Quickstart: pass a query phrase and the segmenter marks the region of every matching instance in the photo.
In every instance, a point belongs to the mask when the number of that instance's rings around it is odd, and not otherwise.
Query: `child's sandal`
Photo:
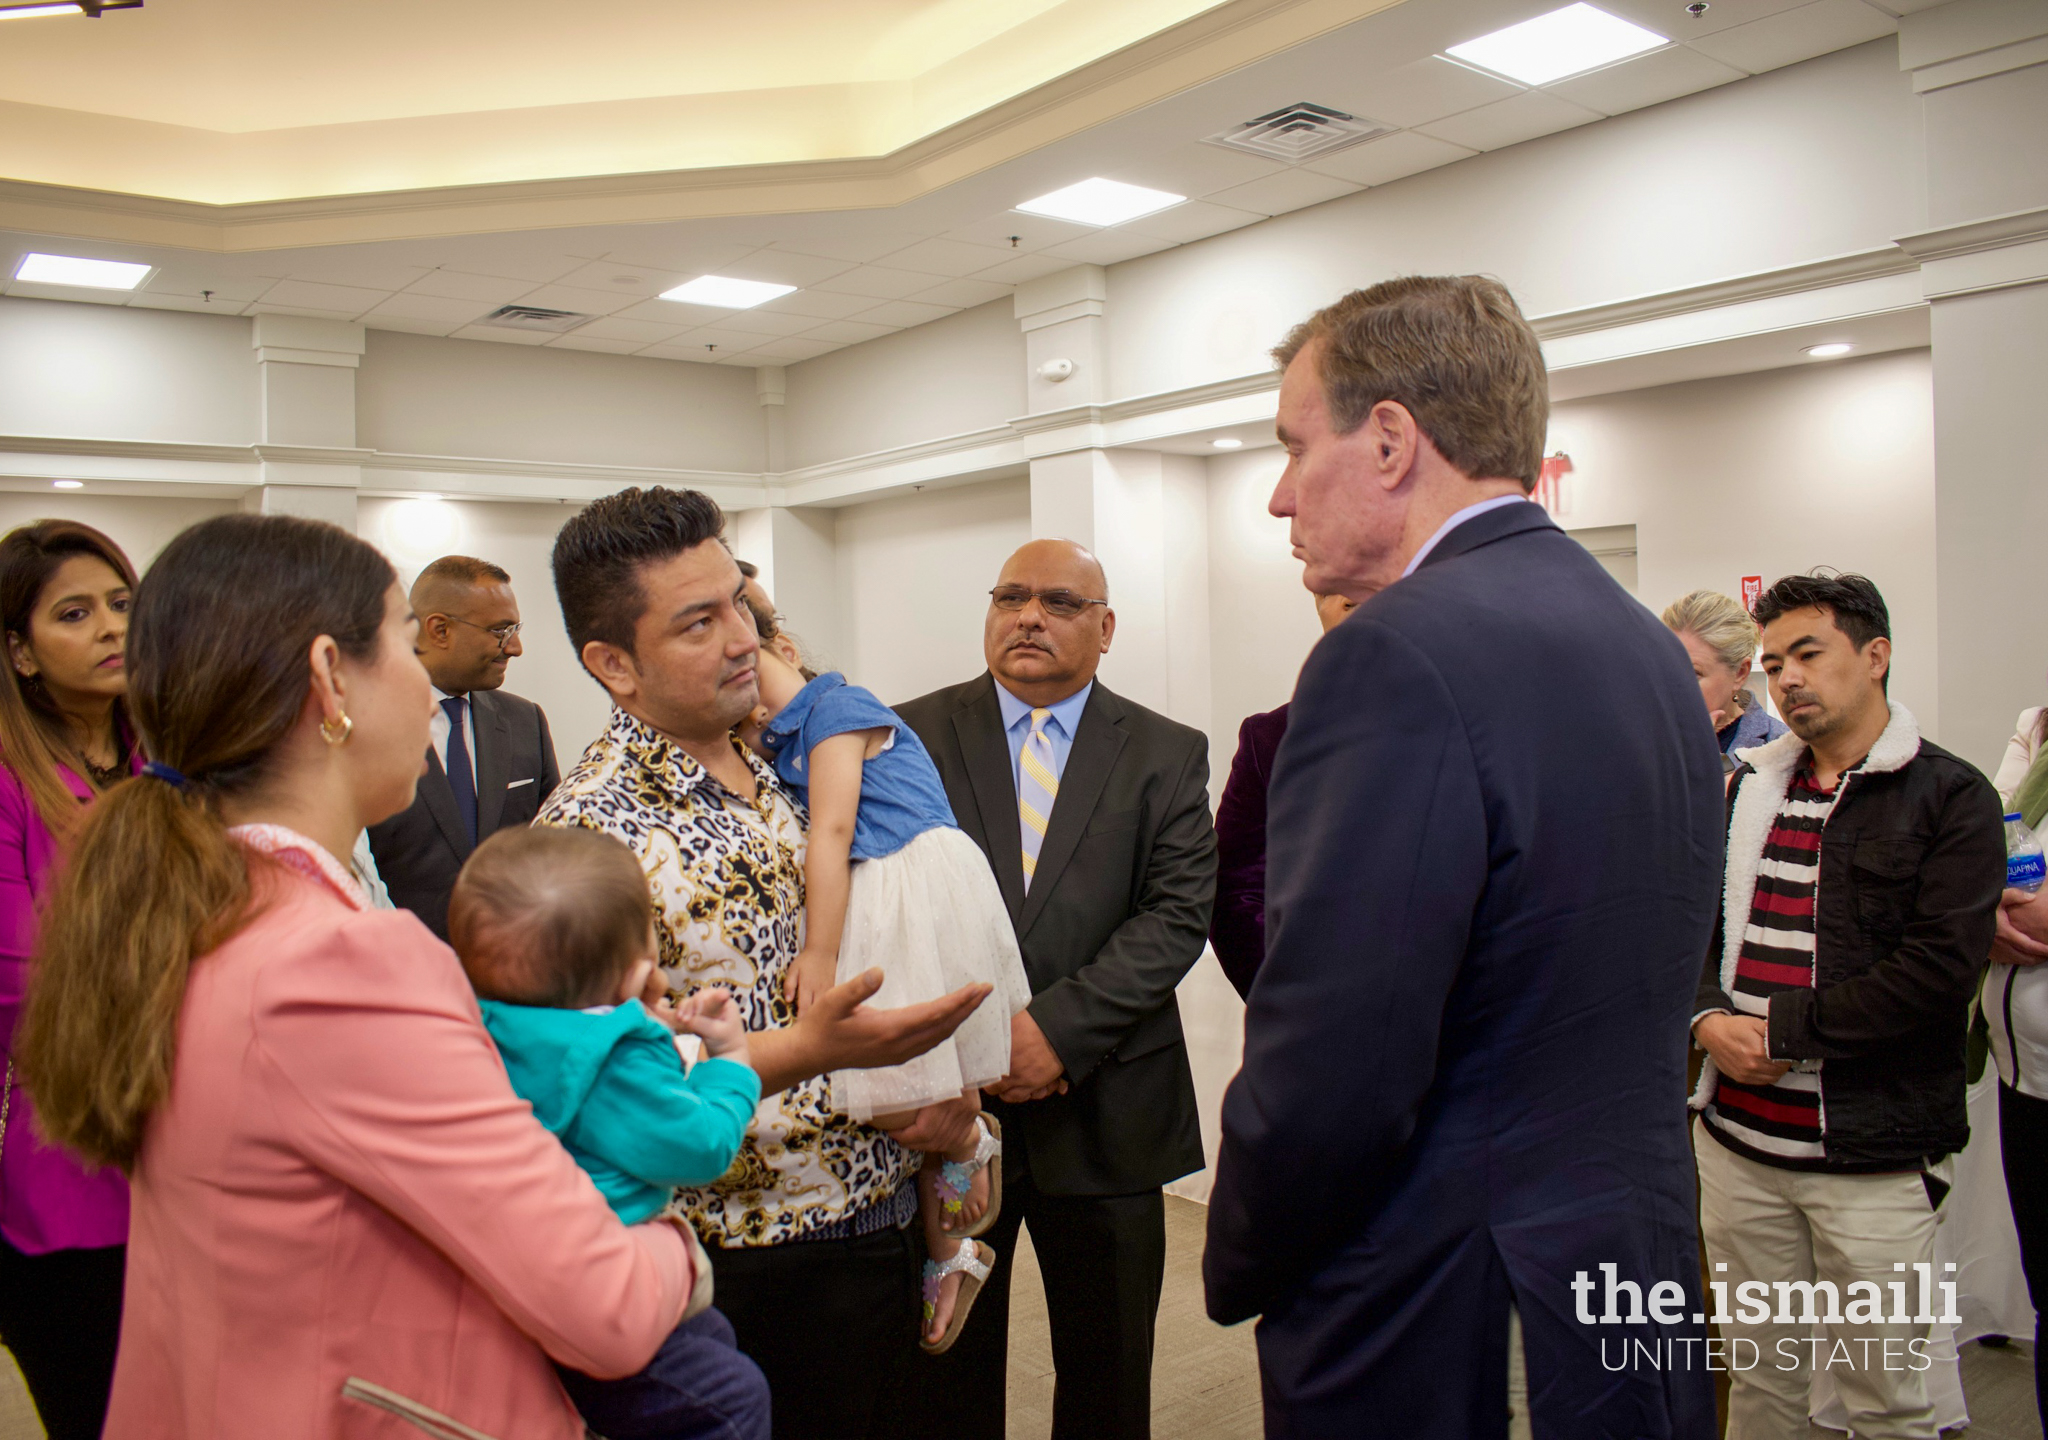
[[[957,1215],[962,1209],[976,1174],[987,1168],[989,1175],[989,1195],[987,1205],[981,1217],[965,1230],[946,1232],[960,1239],[972,1239],[986,1234],[998,1218],[1002,1199],[1002,1168],[991,1163],[1002,1153],[1001,1123],[992,1116],[984,1114],[977,1119],[979,1137],[973,1158],[966,1162],[943,1162],[933,1187],[947,1216]]]
[[[950,1259],[942,1262],[926,1260],[923,1273],[923,1318],[920,1328],[920,1346],[926,1353],[939,1354],[949,1349],[957,1340],[978,1293],[989,1277],[998,1258],[992,1248],[973,1240],[965,1240]],[[935,1314],[944,1278],[956,1272],[964,1272],[947,1328],[936,1342],[927,1337],[930,1323]]]

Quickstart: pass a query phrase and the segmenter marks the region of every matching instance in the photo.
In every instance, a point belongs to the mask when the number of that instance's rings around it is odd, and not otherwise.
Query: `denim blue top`
[[[558,1138],[625,1224],[639,1223],[661,1212],[675,1187],[705,1185],[724,1175],[738,1152],[760,1096],[759,1078],[749,1066],[707,1057],[685,1072],[672,1032],[635,1000],[594,1011],[538,1007],[479,999],[483,1020],[502,1057],[515,1093],[532,1105],[536,1118]]]
[[[888,728],[893,734],[883,751],[865,762],[850,855],[858,861],[891,855],[928,830],[957,825],[937,769],[917,735],[868,690],[848,684],[843,675],[833,671],[810,681],[766,727],[762,743],[773,754],[778,775],[801,794],[808,807],[809,753],[828,738],[854,731]]]

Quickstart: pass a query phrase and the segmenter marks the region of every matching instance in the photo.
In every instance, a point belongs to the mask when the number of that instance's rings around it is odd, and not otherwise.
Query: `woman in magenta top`
[[[37,908],[55,863],[99,791],[129,774],[136,758],[122,700],[126,689],[124,650],[134,572],[122,550],[99,531],[72,522],[46,519],[0,537],[0,614],[9,660],[0,690],[0,1041],[6,1073],[0,1079],[0,1340],[14,1353],[51,1440],[97,1440],[104,1417],[119,1328],[128,1209],[127,1184],[115,1168],[90,1170],[43,1139],[12,1053],[15,1030],[38,926]]]

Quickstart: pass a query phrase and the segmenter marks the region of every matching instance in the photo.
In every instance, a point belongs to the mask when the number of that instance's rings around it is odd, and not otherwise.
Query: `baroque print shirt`
[[[801,948],[804,898],[805,814],[766,762],[742,750],[758,789],[753,801],[734,795],[685,752],[651,727],[615,707],[610,722],[546,802],[535,823],[589,828],[613,835],[635,852],[650,883],[661,962],[674,988],[685,994],[711,984],[732,989],[749,1032],[787,1026],[795,1016],[783,993],[785,974]],[[865,1233],[906,1222],[915,1212],[916,1157],[882,1133],[832,1110],[828,1077],[815,1077],[780,1093],[763,1095],[735,1166],[714,1184],[677,1191],[677,1206],[707,1243],[733,1249]]]

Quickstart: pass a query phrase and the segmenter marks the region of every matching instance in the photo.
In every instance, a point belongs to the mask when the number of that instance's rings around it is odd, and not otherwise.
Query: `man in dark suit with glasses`
[[[1053,1440],[1140,1440],[1150,1434],[1152,1348],[1165,1259],[1163,1185],[1204,1165],[1196,1103],[1174,988],[1203,952],[1216,881],[1216,844],[1208,806],[1206,736],[1111,692],[1095,675],[1116,629],[1103,567],[1079,544],[1051,539],[1030,542],[1006,562],[991,595],[983,634],[988,673],[899,707],[938,765],[958,823],[986,852],[1014,924],[1034,999],[1013,1019],[1010,1074],[989,1089],[988,1108],[1003,1122],[1003,1211],[988,1238],[1000,1261],[951,1353],[919,1364],[916,1433],[979,1440],[1002,1439],[1010,1276],[1020,1227],[1028,1227],[1044,1280],[1056,1375]]]
[[[472,557],[448,556],[424,568],[409,596],[419,623],[418,653],[433,682],[437,706],[425,768],[412,807],[368,831],[379,874],[395,903],[417,915],[445,940],[448,899],[459,870],[477,844],[500,829],[529,825],[560,777],[545,714],[535,703],[501,691],[510,661],[522,654],[520,613],[507,571]]]

